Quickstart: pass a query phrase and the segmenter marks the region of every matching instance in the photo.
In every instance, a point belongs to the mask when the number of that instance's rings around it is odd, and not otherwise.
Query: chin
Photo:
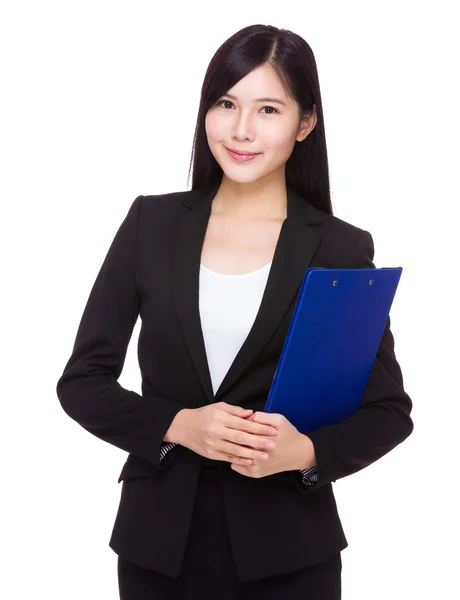
[[[254,174],[247,174],[246,176],[242,176],[237,174],[228,173],[224,171],[224,175],[227,180],[232,182],[236,184],[250,184],[255,183],[263,179],[264,179],[264,175]]]

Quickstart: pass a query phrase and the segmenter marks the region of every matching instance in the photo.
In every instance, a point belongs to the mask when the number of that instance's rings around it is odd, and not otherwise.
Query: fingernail
[[[271,435],[276,435],[278,434],[278,430],[274,428],[269,428],[268,430],[268,434]]]

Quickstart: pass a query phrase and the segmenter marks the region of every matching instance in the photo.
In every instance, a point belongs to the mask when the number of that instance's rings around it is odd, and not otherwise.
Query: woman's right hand
[[[247,419],[252,413],[252,409],[246,409],[223,402],[219,402],[190,410],[190,416],[187,422],[186,446],[193,451],[209,459],[225,461],[240,465],[251,466],[255,459],[268,459],[270,448],[266,445],[270,439],[276,437],[278,432],[276,428],[254,422]]]

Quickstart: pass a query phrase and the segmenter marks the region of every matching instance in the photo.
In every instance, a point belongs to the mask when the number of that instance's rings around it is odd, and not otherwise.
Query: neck
[[[223,215],[234,218],[253,219],[259,218],[276,219],[285,219],[287,214],[287,193],[285,180],[265,182],[258,181],[249,183],[241,183],[230,180],[224,176],[212,203],[212,214]]]

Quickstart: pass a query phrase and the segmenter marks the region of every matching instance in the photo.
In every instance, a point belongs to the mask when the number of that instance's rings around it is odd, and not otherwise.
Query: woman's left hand
[[[276,448],[263,450],[269,455],[268,461],[261,458],[253,460],[253,464],[248,466],[234,464],[230,465],[233,470],[243,475],[255,478],[259,478],[285,471],[301,469],[314,466],[316,462],[313,443],[306,435],[300,433],[297,429],[284,415],[276,413],[267,413],[262,411],[254,413],[246,418],[256,422],[272,426],[278,430],[278,434],[270,438],[276,444]]]

